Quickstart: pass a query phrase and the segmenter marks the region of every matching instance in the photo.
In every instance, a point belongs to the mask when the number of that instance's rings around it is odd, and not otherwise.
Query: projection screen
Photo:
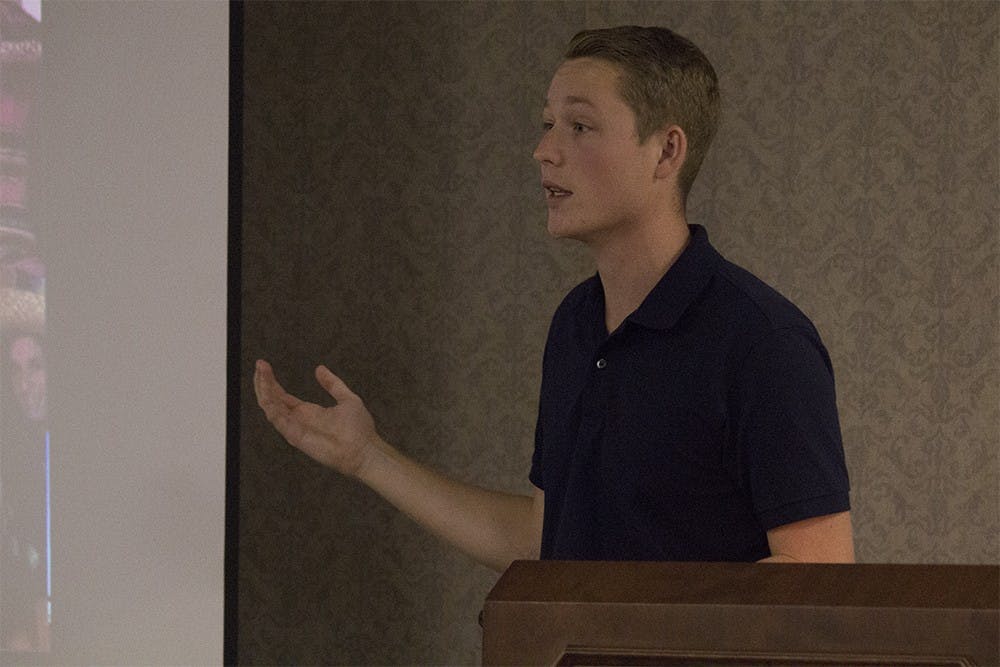
[[[223,568],[226,440],[228,4],[223,2],[79,2],[0,1],[0,519],[0,664],[218,664],[223,656]]]

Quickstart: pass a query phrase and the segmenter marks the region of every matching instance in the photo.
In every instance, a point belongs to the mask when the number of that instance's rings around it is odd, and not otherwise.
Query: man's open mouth
[[[572,192],[562,188],[552,183],[547,182],[543,182],[543,186],[547,197],[565,197],[573,194]]]

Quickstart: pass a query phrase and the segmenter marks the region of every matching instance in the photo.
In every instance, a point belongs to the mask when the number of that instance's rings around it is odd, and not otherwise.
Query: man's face
[[[543,114],[544,133],[533,156],[539,162],[548,211],[548,230],[553,236],[572,238],[591,243],[600,241],[643,218],[655,204],[654,173],[661,151],[654,140],[639,145],[634,113],[620,96],[617,85],[620,70],[615,65],[599,59],[582,58],[566,61],[558,68],[549,87]]]
[[[10,345],[10,358],[12,362],[12,385],[16,397],[26,417],[34,422],[45,418],[46,410],[46,375],[43,349],[33,337],[25,336],[14,339]]]

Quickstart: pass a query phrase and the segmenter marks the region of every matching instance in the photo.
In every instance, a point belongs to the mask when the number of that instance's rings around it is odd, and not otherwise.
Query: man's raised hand
[[[336,402],[336,405],[326,407],[304,401],[286,392],[276,379],[270,364],[258,359],[255,370],[254,386],[258,402],[269,421],[288,442],[315,460],[346,475],[357,476],[368,458],[380,441],[372,418],[362,401],[343,381],[324,366],[317,367],[315,375],[318,382]]]
[[[537,557],[540,548],[545,495],[537,488],[532,497],[487,490],[453,480],[408,458],[379,437],[372,418],[362,401],[337,377],[322,365],[316,369],[316,379],[336,402],[335,406],[325,407],[303,401],[287,393],[275,379],[271,365],[258,360],[254,377],[254,385],[259,404],[269,420],[288,442],[319,462],[358,479],[427,529],[484,564],[502,571],[515,559]]]

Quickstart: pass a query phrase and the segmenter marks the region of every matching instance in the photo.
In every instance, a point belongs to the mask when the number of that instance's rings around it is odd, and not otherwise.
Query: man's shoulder
[[[796,304],[775,288],[748,270],[726,259],[722,259],[717,265],[711,292],[708,298],[711,309],[717,309],[740,325],[771,331],[790,328],[803,328],[811,331],[815,331],[812,321]]]

